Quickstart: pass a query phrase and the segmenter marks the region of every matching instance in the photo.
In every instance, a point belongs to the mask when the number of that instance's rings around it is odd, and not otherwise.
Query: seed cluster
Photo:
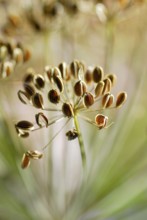
[[[70,120],[74,119],[77,116],[90,123],[97,127],[97,129],[102,129],[108,127],[108,117],[101,113],[106,109],[112,109],[121,107],[127,99],[127,95],[126,92],[119,92],[115,99],[111,91],[116,82],[116,75],[112,74],[104,74],[103,68],[98,66],[94,67],[87,67],[80,61],[75,60],[68,65],[64,62],[55,67],[46,66],[43,74],[38,74],[32,69],[28,69],[25,75],[23,82],[23,90],[18,90],[18,97],[23,104],[28,104],[40,111],[35,116],[35,123],[23,120],[15,124],[16,130],[20,137],[28,137],[31,131],[40,129],[44,127],[48,128],[52,124],[56,123],[63,118]],[[78,131],[74,128],[66,133],[66,134],[68,140],[73,140],[79,136]],[[55,116],[51,119],[47,117],[46,111],[55,113]],[[92,111],[95,114],[94,119],[91,119],[91,115]],[[26,155],[27,159],[28,159],[28,154]],[[42,149],[43,151],[46,147]]]
[[[18,64],[23,63],[29,60],[30,58],[30,51],[24,47],[21,43],[15,42],[17,43],[14,43],[7,41],[0,40],[0,78],[5,78],[9,76],[13,73],[15,68]]]

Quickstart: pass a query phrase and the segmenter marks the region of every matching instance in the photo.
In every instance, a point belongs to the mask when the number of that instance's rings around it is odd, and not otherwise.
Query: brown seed
[[[48,66],[45,67],[45,72],[48,80],[50,81],[48,82],[52,82],[53,71],[52,67]]]
[[[84,104],[87,108],[94,104],[94,97],[90,92],[86,92],[84,95]]]
[[[23,85],[26,93],[27,93],[28,97],[30,97],[34,95],[35,94],[35,90],[34,87],[28,84],[24,83]]]
[[[62,92],[63,92],[64,87],[63,84],[62,78],[59,76],[54,76],[53,80],[54,78],[54,82],[61,93]]]
[[[62,111],[65,116],[69,117],[69,118],[74,116],[73,108],[71,104],[69,103],[64,103],[62,106]]]
[[[23,120],[24,121],[20,121],[15,125],[17,129],[24,130],[31,130],[35,127],[34,126],[31,122]]]
[[[78,137],[78,133],[76,129],[72,129],[74,130],[69,130],[67,133],[66,131],[66,135],[69,141],[72,140],[73,140]]]
[[[35,93],[32,97],[31,101],[32,99],[32,103],[34,107],[43,109],[43,98],[41,94],[39,93]]]
[[[67,66],[65,62],[63,62],[59,64],[58,67],[61,73],[62,79],[65,79],[66,81],[67,77]]]
[[[106,78],[109,78],[111,82],[111,85],[114,86],[116,82],[117,78],[118,77],[114,74],[108,74],[107,73]]]
[[[19,90],[17,94],[20,101],[24,104],[28,104],[29,100],[30,100],[30,96],[28,95],[29,94],[23,91]]]
[[[107,121],[108,121],[108,117],[101,114],[97,114],[95,118],[95,122],[99,129],[101,129],[105,127],[106,127]]]
[[[57,67],[53,68],[52,76],[53,74],[53,79],[57,77],[58,75],[58,77],[62,77],[61,73],[59,68],[58,69]]]
[[[80,80],[76,82],[74,86],[74,91],[77,96],[83,96],[83,95],[86,91],[87,87],[86,89],[86,85],[84,81]]]
[[[39,75],[35,76],[34,81],[34,85],[35,83],[36,88],[40,90],[40,89],[44,88],[45,84],[45,81],[43,76],[38,74]]]
[[[101,96],[104,88],[104,82],[103,81],[99,81],[95,88],[95,96],[97,97]]]
[[[122,103],[123,105],[126,100],[127,98],[127,93],[125,92],[120,92],[117,97],[116,102],[116,106],[117,108],[122,106]]]
[[[21,163],[21,168],[24,169],[28,167],[29,167],[30,163],[30,159],[28,155],[25,153],[24,152]]]
[[[36,150],[34,151],[29,150],[31,151],[27,151],[26,154],[30,159],[36,159],[34,160],[41,159],[43,156],[44,155],[40,152]]]
[[[78,78],[78,73],[80,68],[79,63],[79,62],[75,60],[76,61],[73,61],[70,65],[70,70],[71,74],[75,77],[73,78]]]
[[[107,78],[103,80],[104,84],[104,88],[103,89],[102,94],[107,94],[105,93],[110,92],[111,88],[111,80],[108,78]]]
[[[49,101],[54,104],[58,104],[60,101],[60,96],[57,91],[58,90],[53,89],[49,91],[48,96]]]
[[[91,83],[93,79],[92,70],[90,68],[86,70],[84,77],[85,82],[90,84]]]
[[[34,78],[34,70],[30,68],[31,69],[28,69],[26,74],[25,75],[25,76],[23,80],[24,83],[28,83],[28,84],[32,82]]]
[[[95,67],[93,71],[93,78],[94,82],[96,82],[97,83],[103,79],[103,74],[104,76],[103,69],[100,67]]]
[[[36,113],[35,117],[37,125],[41,127],[45,124],[46,127],[48,127],[48,118],[41,112],[37,114]]]

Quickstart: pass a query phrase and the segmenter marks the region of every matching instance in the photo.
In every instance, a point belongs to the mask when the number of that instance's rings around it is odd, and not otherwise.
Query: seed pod
[[[37,125],[41,127],[45,124],[46,127],[48,127],[48,118],[41,112],[37,114],[36,113],[35,117]]]
[[[58,67],[61,73],[62,79],[66,80],[67,78],[67,66],[65,62],[63,62],[59,64]]]
[[[28,155],[25,153],[24,152],[21,163],[21,168],[24,169],[28,167],[29,167],[30,163],[30,159]]]
[[[101,114],[97,114],[95,118],[95,122],[99,129],[101,129],[105,127],[106,127],[107,121],[108,121],[108,117]]]
[[[62,78],[58,76],[54,76],[53,80],[54,78],[54,83],[55,83],[60,92],[64,92],[63,91],[64,88]]]
[[[35,127],[34,126],[31,122],[23,120],[24,121],[20,121],[15,125],[17,129],[24,130],[31,130]]]
[[[86,89],[86,85],[84,81],[80,80],[76,82],[74,86],[74,91],[77,96],[83,96],[83,95],[86,91],[87,87]]]
[[[103,89],[102,94],[107,94],[105,93],[110,92],[111,88],[111,80],[108,78],[107,78],[103,80],[104,84],[104,88]]]
[[[66,135],[69,141],[72,140],[76,139],[78,137],[78,133],[76,129],[72,129],[74,130],[68,130],[70,131],[66,132]]]
[[[16,62],[17,63],[24,61],[23,60],[23,52],[21,48],[15,48],[13,51],[13,58]]]
[[[123,105],[126,100],[127,98],[127,93],[125,92],[120,92],[117,97],[116,102],[116,106],[117,108],[122,106],[122,103]]]
[[[23,55],[23,61],[26,62],[29,60],[30,60],[31,54],[29,50],[27,49],[25,49]]]
[[[31,101],[32,99],[32,103],[34,107],[43,109],[43,98],[41,94],[37,93],[35,93],[32,97]]]
[[[69,103],[63,103],[62,107],[62,111],[65,116],[69,117],[69,118],[74,116],[73,108],[71,104]]]
[[[60,101],[60,96],[57,91],[58,90],[53,89],[49,91],[48,96],[49,101],[54,104],[58,104]]]
[[[111,82],[111,86],[114,86],[116,82],[117,78],[115,74],[108,74],[107,73],[106,78],[109,78]]]
[[[95,67],[93,71],[93,80],[96,84],[97,83],[103,79],[103,74],[104,76],[103,69],[100,67]]]
[[[45,84],[45,81],[43,76],[38,74],[39,75],[35,76],[34,81],[34,83],[37,89],[39,89],[39,90],[44,88]]]
[[[89,84],[91,83],[93,79],[92,70],[90,68],[86,70],[84,77],[85,82]]]
[[[28,97],[30,97],[34,95],[35,94],[35,90],[34,87],[28,84],[24,83],[23,85],[26,93],[27,93]]]
[[[36,150],[34,151],[29,150],[31,151],[27,151],[26,154],[30,159],[36,159],[34,160],[41,159],[43,156],[44,155],[40,152]]]
[[[84,104],[87,108],[94,104],[94,97],[90,92],[86,92],[84,95]]]
[[[28,95],[29,94],[23,91],[19,90],[17,93],[19,99],[23,104],[27,104],[29,102],[30,98],[30,96]]]
[[[101,96],[104,88],[104,82],[103,81],[99,81],[95,88],[95,96],[97,97]]]

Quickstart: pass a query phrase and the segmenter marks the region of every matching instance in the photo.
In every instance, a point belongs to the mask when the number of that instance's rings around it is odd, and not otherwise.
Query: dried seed
[[[33,95],[31,101],[32,99],[32,103],[34,107],[43,109],[43,98],[41,94],[39,93],[37,93]]]
[[[84,104],[87,108],[94,104],[94,97],[90,92],[86,92],[84,95]]]
[[[30,97],[34,95],[35,94],[35,90],[34,87],[28,84],[24,83],[23,85],[26,93],[27,93],[28,97]]]
[[[104,88],[104,83],[105,82],[102,81],[98,82],[98,83],[95,88],[95,96],[97,97],[101,96]]]
[[[71,104],[69,103],[64,103],[62,106],[62,111],[65,116],[69,117],[69,118],[74,116],[73,108]]]
[[[31,130],[35,127],[34,126],[31,122],[23,120],[24,121],[20,121],[15,125],[17,129],[24,130]]]
[[[28,84],[32,82],[34,78],[34,70],[30,68],[26,71],[28,72],[26,73],[24,78],[23,81],[24,83],[28,83]]]
[[[67,77],[67,66],[65,62],[61,63],[60,63],[58,67],[61,73],[62,79],[65,79],[66,81]]]
[[[117,97],[116,102],[116,106],[117,108],[122,106],[122,103],[123,105],[126,100],[127,98],[127,93],[125,92],[120,92]]]
[[[26,154],[30,159],[36,159],[34,160],[41,159],[43,156],[44,155],[40,152],[36,150],[34,151],[29,150],[31,151],[27,151]]]
[[[92,81],[93,80],[92,69],[90,69],[90,68],[86,70],[84,77],[85,82],[90,84]]]
[[[45,84],[45,81],[43,76],[38,74],[38,75],[34,77],[34,83],[37,89],[39,89],[39,90],[44,88]]]
[[[51,67],[50,66],[46,66],[45,68],[45,72],[48,80],[50,81],[48,82],[52,82],[53,71]]]
[[[102,94],[104,94],[108,92],[110,92],[111,88],[111,80],[108,78],[107,78],[103,80],[104,84],[104,88],[103,89]]]
[[[61,93],[62,92],[63,92],[64,87],[63,84],[62,78],[59,76],[54,76],[53,80],[54,78],[54,82]]]
[[[45,124],[46,127],[48,127],[48,118],[41,112],[37,114],[36,113],[35,117],[37,125],[41,127]]]
[[[101,129],[105,127],[106,127],[107,121],[108,121],[108,117],[101,114],[97,114],[95,118],[95,122],[99,129]]]
[[[84,81],[80,80],[76,82],[74,86],[74,91],[77,96],[83,96],[83,95],[86,91],[87,87],[86,89],[86,85]]]
[[[14,64],[12,62],[8,61],[6,61],[3,65],[3,78],[8,77],[13,73],[14,69]]]
[[[51,90],[50,90],[48,94],[48,98],[51,103],[58,104],[60,101],[60,96],[57,91],[58,90],[53,89]]]
[[[53,79],[57,77],[58,75],[58,77],[62,77],[61,73],[59,68],[55,67],[54,69],[53,67],[53,72],[52,73]]]
[[[94,82],[96,82],[97,83],[103,79],[103,74],[104,76],[103,69],[100,67],[95,67],[93,71],[93,78]]]
[[[78,133],[76,129],[72,129],[74,130],[68,130],[70,131],[66,132],[66,135],[69,141],[72,140],[76,139],[78,137]]]
[[[106,78],[109,78],[111,82],[111,85],[114,86],[116,82],[117,78],[115,74],[108,74],[107,73]]]
[[[28,95],[29,94],[23,91],[19,90],[17,93],[19,100],[24,104],[28,104],[29,100],[30,100],[30,96]]]
[[[18,48],[15,48],[13,51],[13,58],[16,62],[17,63],[24,61],[23,60],[23,53],[22,49]]]
[[[24,152],[21,163],[21,168],[24,169],[28,167],[29,167],[30,163],[30,159],[28,155],[25,153]]]
[[[78,61],[73,61],[70,65],[70,69],[71,73],[74,77],[74,78],[78,78],[79,66],[79,65]]]

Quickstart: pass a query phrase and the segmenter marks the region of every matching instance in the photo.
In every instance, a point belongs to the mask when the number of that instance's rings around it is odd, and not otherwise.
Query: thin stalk
[[[85,151],[84,144],[82,136],[80,129],[80,128],[77,116],[75,114],[74,119],[74,121],[75,127],[78,133],[78,138],[80,149],[82,161],[83,166],[84,170],[86,166],[86,155]]]

